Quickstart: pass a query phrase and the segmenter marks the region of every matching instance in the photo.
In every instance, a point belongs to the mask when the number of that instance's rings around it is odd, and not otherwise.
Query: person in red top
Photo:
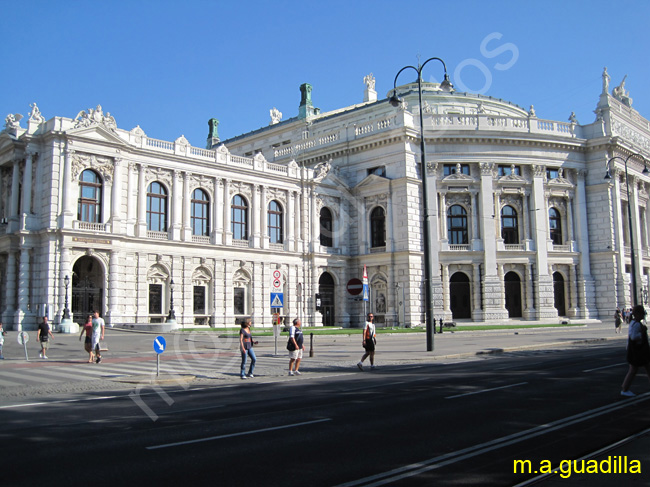
[[[82,327],[81,334],[80,332],[79,341],[81,338],[85,331],[86,335],[84,346],[85,350],[89,353],[89,358],[88,362],[90,363],[94,362],[94,354],[92,348],[92,315],[88,315],[86,323]]]

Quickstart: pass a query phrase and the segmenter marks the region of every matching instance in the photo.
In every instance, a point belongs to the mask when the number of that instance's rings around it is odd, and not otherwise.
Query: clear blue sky
[[[406,2],[376,0],[310,1],[186,1],[152,0],[68,1],[0,0],[2,75],[0,79],[0,116],[16,112],[28,115],[30,103],[36,102],[46,118],[56,116],[75,117],[79,111],[99,104],[116,118],[118,127],[129,130],[139,124],[150,137],[172,141],[184,133],[193,146],[204,147],[208,131],[207,119],[214,117],[220,119],[219,134],[222,140],[268,125],[270,108],[277,107],[286,119],[297,115],[301,83],[312,83],[314,104],[324,112],[363,101],[363,76],[373,72],[379,97],[385,97],[399,68],[434,56],[444,58],[455,86],[505,99],[526,108],[534,104],[538,117],[566,121],[573,110],[581,123],[591,123],[601,87],[601,72],[607,65],[613,88],[627,74],[626,86],[638,112],[650,119],[650,2],[644,0],[478,1],[445,2],[414,0]],[[430,62],[423,74],[425,80],[442,79],[441,66]],[[401,74],[400,83],[413,81],[413,72]]]

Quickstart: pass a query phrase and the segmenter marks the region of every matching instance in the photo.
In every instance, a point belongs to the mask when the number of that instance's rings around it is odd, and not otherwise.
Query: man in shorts
[[[304,347],[302,330],[301,329],[301,320],[297,318],[293,320],[293,324],[290,328],[289,332],[290,336],[289,340],[293,343],[293,350],[288,352],[290,356],[289,371],[288,376],[301,375],[299,368],[301,360],[303,356]]]
[[[101,363],[100,340],[104,340],[105,324],[104,319],[99,316],[99,313],[96,309],[93,314],[92,327],[92,348],[95,352],[96,359],[96,363]]]
[[[52,333],[48,321],[48,317],[44,316],[42,321],[39,325],[37,336],[41,346],[41,351],[39,357],[43,359],[48,359],[46,353],[49,343],[49,337],[53,337],[51,338],[54,339],[54,337]]]
[[[375,353],[375,345],[376,341],[375,326],[373,322],[375,316],[371,313],[368,313],[363,334],[363,348],[366,350],[361,359],[357,364],[358,368],[363,372],[363,363],[367,357],[370,357],[371,370],[375,369],[374,361]]]

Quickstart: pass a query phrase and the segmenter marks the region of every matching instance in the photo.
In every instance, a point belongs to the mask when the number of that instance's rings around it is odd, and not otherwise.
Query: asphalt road
[[[200,482],[227,486],[252,485],[366,486],[371,485],[515,485],[535,477],[535,470],[544,460],[558,466],[562,460],[580,458],[648,428],[650,392],[625,400],[617,394],[627,366],[621,360],[620,343],[604,343],[581,348],[499,354],[455,362],[389,365],[368,373],[349,368],[293,378],[271,377],[214,385],[180,384],[153,388],[149,386],[46,397],[0,405],[0,449],[4,468],[0,482],[6,486],[61,485],[175,485]],[[628,481],[647,481],[647,474],[608,475],[617,487]],[[513,473],[513,460],[530,460],[531,473]],[[650,389],[642,376],[634,384],[639,393]],[[649,452],[639,451],[635,459],[650,466]]]

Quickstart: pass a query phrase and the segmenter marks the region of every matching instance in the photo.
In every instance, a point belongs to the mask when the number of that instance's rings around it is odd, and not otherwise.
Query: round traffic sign
[[[157,336],[154,340],[153,345],[154,351],[158,354],[160,354],[164,352],[166,348],[166,341],[163,336]]]
[[[356,278],[353,278],[348,281],[347,285],[347,289],[348,293],[354,296],[361,294],[361,293],[363,289],[363,285],[362,281]]]
[[[276,289],[280,289],[282,286],[282,282],[278,279],[274,279],[272,285],[272,287]]]
[[[281,276],[281,272],[278,270],[274,270],[273,273],[273,277],[275,280],[279,280]]]
[[[27,332],[23,331],[21,331],[17,336],[17,340],[19,344],[23,345],[26,344],[29,340],[29,336]]]

